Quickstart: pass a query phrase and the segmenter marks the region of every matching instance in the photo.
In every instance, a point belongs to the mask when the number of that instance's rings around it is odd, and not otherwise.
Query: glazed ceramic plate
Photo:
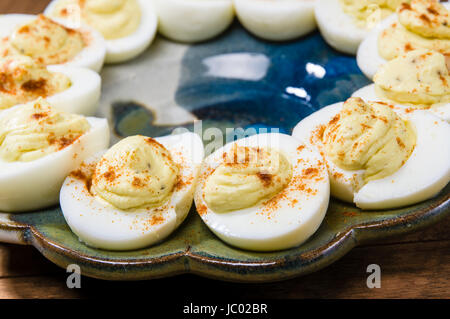
[[[108,66],[102,71],[103,94],[98,116],[108,117],[113,131],[113,143],[125,136],[142,134],[154,137],[169,134],[177,127],[185,127],[201,134],[211,127],[221,128],[226,139],[226,128],[276,129],[289,135],[298,121],[323,106],[346,99],[357,89],[369,83],[357,67],[355,58],[340,54],[328,47],[318,33],[287,43],[268,43],[252,37],[237,24],[216,40],[193,46],[181,45],[158,38],[149,50],[137,59],[125,64]],[[68,227],[58,207],[35,212],[9,215],[0,213],[0,240],[33,245],[47,258],[62,267],[72,264],[79,264],[83,275],[104,279],[121,280],[151,279],[185,273],[191,273],[228,281],[261,282],[281,280],[316,271],[336,261],[357,245],[429,226],[450,214],[450,185],[441,192],[432,199],[417,205],[396,210],[365,212],[352,206],[333,199],[323,223],[315,235],[298,248],[270,253],[258,253],[240,250],[229,246],[214,236],[201,221],[194,208],[180,228],[161,244],[144,249],[126,252],[113,252],[91,248],[81,243]]]

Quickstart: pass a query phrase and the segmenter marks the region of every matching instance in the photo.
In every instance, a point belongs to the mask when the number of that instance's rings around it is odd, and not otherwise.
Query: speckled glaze
[[[158,38],[153,46],[144,55],[126,64],[109,66],[102,71],[103,95],[98,115],[108,117],[114,133],[112,143],[123,137],[139,133],[151,136],[170,134],[174,128],[181,126],[193,130],[196,118],[203,120],[203,131],[209,127],[225,128],[230,127],[278,128],[280,132],[290,133],[297,122],[321,107],[348,98],[352,92],[369,83],[357,67],[354,57],[345,56],[329,48],[318,34],[314,33],[295,42],[271,43],[255,39],[236,24],[217,40],[193,46],[180,45]],[[390,236],[407,233],[433,224],[450,214],[450,185],[434,198],[420,204],[395,210],[364,212],[351,205],[332,199],[325,219],[318,231],[304,244],[294,249],[268,253],[258,253],[240,250],[229,246],[214,236],[203,223],[193,207],[186,221],[164,242],[148,248],[126,252],[113,252],[90,248],[79,241],[66,224],[58,206],[42,211],[9,215],[0,213],[0,240],[33,245],[47,258],[62,267],[75,263],[79,265],[84,275],[109,280],[136,280],[158,278],[184,273],[192,273],[221,280],[245,282],[265,282],[282,280],[317,271],[339,259],[355,246]]]

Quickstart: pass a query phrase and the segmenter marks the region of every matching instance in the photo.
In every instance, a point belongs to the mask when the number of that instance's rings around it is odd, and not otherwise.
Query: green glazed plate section
[[[332,200],[324,221],[318,231],[305,243],[298,248],[270,253],[258,253],[236,249],[224,243],[215,237],[202,222],[196,211],[192,209],[186,221],[167,239],[158,245],[144,249],[126,252],[113,252],[90,248],[85,245],[71,232],[58,208],[44,211],[9,216],[9,225],[3,220],[1,228],[3,232],[15,233],[20,242],[35,246],[44,256],[61,267],[66,267],[71,264],[80,265],[83,275],[107,280],[137,280],[158,278],[185,273],[192,273],[220,280],[246,282],[265,282],[282,280],[316,271],[336,261],[356,246],[389,236],[402,234],[426,227],[439,221],[449,215],[449,201],[450,185],[442,193],[433,199],[408,208],[389,211],[365,212],[336,200]]]

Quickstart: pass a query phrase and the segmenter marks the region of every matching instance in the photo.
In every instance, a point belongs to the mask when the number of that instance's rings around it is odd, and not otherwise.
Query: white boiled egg
[[[361,43],[357,51],[357,62],[358,66],[364,74],[370,79],[372,79],[377,71],[381,66],[387,62],[384,58],[380,56],[379,51],[378,45],[378,41],[380,34],[392,24],[396,22],[398,23],[398,18],[397,14],[394,14],[389,17],[378,24],[367,36]],[[450,3],[442,3],[449,11],[450,8]]]
[[[75,67],[55,66],[48,66],[48,70],[52,72],[58,72],[66,75],[70,80],[71,84],[69,88],[56,94],[46,98],[54,107],[66,112],[87,115],[94,115],[101,95],[101,77],[95,72],[89,69]]]
[[[362,187],[355,195],[354,200],[357,206],[363,209],[382,209],[403,206],[413,204],[425,200],[434,196],[442,190],[450,181],[450,144],[448,140],[450,136],[450,125],[428,112],[424,111],[417,111],[412,114],[408,118],[414,126],[417,137],[415,149],[408,160],[398,171],[391,175],[382,179],[371,181]]]
[[[250,32],[259,37],[267,40],[278,41],[291,40],[297,38],[310,32],[316,28],[316,23],[314,15],[314,8],[315,0],[233,0],[237,16],[242,25]]]
[[[331,190],[332,195],[340,199],[348,202],[352,202],[355,189],[358,189],[363,183],[363,177],[364,171],[360,170],[356,171],[346,171],[340,168],[331,161],[321,149],[320,151],[327,163],[329,173]],[[297,138],[303,140],[308,144],[319,149],[315,144],[314,134],[320,134],[321,125],[327,124],[333,117],[341,111],[342,103],[340,102],[323,108],[315,112],[298,123],[294,129],[292,135]]]
[[[107,120],[88,116],[87,120],[90,125],[90,129],[69,145],[58,151],[32,161],[28,161],[24,162],[20,161],[10,162],[0,159],[0,211],[9,212],[21,212],[45,208],[58,203],[59,194],[61,186],[66,176],[80,164],[85,159],[107,147],[109,143],[109,129]],[[5,116],[23,106],[18,105],[0,113],[0,119]]]
[[[359,97],[367,101],[376,101],[384,99],[378,95],[375,88],[375,84],[370,84],[356,91],[351,95],[354,97]],[[444,120],[450,123],[450,103],[438,103],[432,105],[425,110],[434,114]],[[393,101],[389,101],[389,103],[392,103],[396,111],[403,114],[407,114],[413,112],[421,110],[421,109],[406,105],[402,105],[401,103],[394,103]]]
[[[158,29],[161,34],[168,38],[176,41],[192,43],[210,39],[222,33],[231,23],[234,17],[234,12],[232,0],[152,0],[153,5],[157,13],[159,20],[159,25]]]
[[[136,57],[146,50],[152,42],[155,36],[157,30],[158,20],[153,8],[149,0],[136,0],[140,9],[140,21],[136,30],[132,33],[123,37],[105,40],[106,44],[106,54],[105,63],[118,63],[130,60]],[[45,10],[44,13],[49,16],[54,16],[56,8],[61,0],[52,0]],[[116,18],[112,17],[107,23],[113,23],[115,20],[118,24],[123,23],[122,18],[118,17]],[[76,25],[80,23],[76,19],[67,19],[67,25]],[[68,9],[73,11],[73,5]],[[116,3],[112,3],[112,7],[114,7]]]
[[[357,51],[357,62],[358,66],[366,77],[370,78],[371,80],[379,68],[379,67],[386,63],[387,61],[379,55],[378,46],[378,39],[381,32],[388,27],[394,22],[397,21],[397,16],[398,15],[394,14],[383,21],[372,30],[362,42]]]
[[[359,26],[355,23],[355,19],[349,14],[345,13],[339,0],[316,0],[315,15],[319,29],[326,42],[335,49],[342,52],[355,55],[360,44],[369,33],[374,24],[378,24],[377,19],[372,23],[369,22],[368,26]],[[373,17],[377,17],[376,11]]]
[[[53,21],[64,26],[77,31],[81,33],[85,47],[72,59],[59,65],[88,68],[96,72],[100,71],[104,63],[106,51],[106,44],[101,34],[90,27],[86,25],[79,26],[68,26],[64,20],[51,18]],[[0,38],[10,37],[14,32],[18,28],[22,25],[26,24],[38,18],[36,15],[20,14],[8,14],[0,16]]]
[[[340,168],[322,151],[323,155],[328,166],[332,195],[342,200],[355,203],[357,207],[364,209],[387,209],[410,205],[414,204],[432,197],[445,187],[450,180],[450,145],[447,140],[450,135],[450,125],[429,112],[423,111],[417,111],[411,114],[403,116],[411,123],[416,136],[416,144],[412,153],[403,165],[394,173],[386,177],[370,181],[364,184],[363,179],[364,170],[351,171]],[[320,129],[328,124],[332,118],[341,111],[343,103],[337,103],[321,109],[299,122],[293,131],[293,136],[306,141],[319,149],[323,148],[314,136]]]
[[[195,202],[198,213],[211,231],[228,244],[244,249],[259,251],[269,251],[286,249],[298,246],[314,234],[321,224],[327,211],[330,193],[329,186],[329,180],[326,166],[320,154],[300,141],[288,135],[276,133],[254,135],[229,143],[206,158],[203,165],[195,195]],[[286,187],[273,197],[252,207],[226,212],[216,212],[207,203],[205,199],[205,185],[209,177],[223,161],[226,154],[236,146],[258,148],[272,148],[284,155],[291,165],[292,169],[292,177]],[[226,188],[235,186],[229,184]]]
[[[204,155],[203,144],[200,138],[195,133],[185,133],[181,134],[154,138],[169,151],[172,158],[179,167],[178,177],[179,181],[166,203],[162,207],[127,210],[120,209],[108,203],[96,199],[87,186],[86,179],[80,178],[80,174],[75,173],[70,175],[65,181],[60,194],[60,203],[65,218],[72,231],[84,242],[89,246],[111,250],[131,250],[146,247],[162,240],[174,231],[186,217],[192,204],[195,187],[201,163]],[[102,152],[89,159],[81,166],[80,171],[86,170],[86,176],[92,175],[94,169],[104,152]]]
[[[86,68],[76,67],[71,67],[63,65],[51,65],[46,67],[34,62],[31,58],[19,55],[14,55],[3,59],[2,66],[5,76],[9,77],[15,80],[21,81],[21,77],[31,76],[30,81],[39,81],[39,72],[45,72],[53,82],[48,87],[51,88],[58,81],[65,82],[60,91],[47,91],[47,81],[44,84],[44,88],[43,92],[37,90],[34,96],[28,98],[28,101],[35,99],[37,96],[46,98],[53,107],[66,112],[87,115],[94,115],[100,98],[101,90],[101,78],[98,73]],[[11,94],[15,94],[13,89],[12,93],[4,92],[6,97]],[[68,78],[62,79],[62,75]],[[14,83],[17,86],[21,84]],[[3,104],[3,108],[7,107]]]

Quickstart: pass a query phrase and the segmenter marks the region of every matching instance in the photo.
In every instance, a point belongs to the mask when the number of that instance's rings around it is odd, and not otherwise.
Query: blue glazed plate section
[[[357,67],[355,58],[337,52],[328,47],[318,32],[296,41],[285,43],[272,43],[263,41],[251,36],[236,23],[226,34],[213,41],[188,47],[180,61],[180,77],[174,96],[174,104],[190,113],[194,118],[203,120],[203,131],[209,127],[228,128],[278,128],[280,132],[290,134],[294,126],[302,119],[321,107],[347,99],[353,92],[369,83]],[[174,128],[181,126],[193,130],[193,120],[186,120],[180,125],[157,125],[154,121],[157,116],[158,110],[151,101],[138,101],[129,95],[112,101],[115,127],[115,132],[120,136],[127,136],[138,132],[153,136],[170,134]],[[146,119],[138,129],[129,124],[137,118]]]

